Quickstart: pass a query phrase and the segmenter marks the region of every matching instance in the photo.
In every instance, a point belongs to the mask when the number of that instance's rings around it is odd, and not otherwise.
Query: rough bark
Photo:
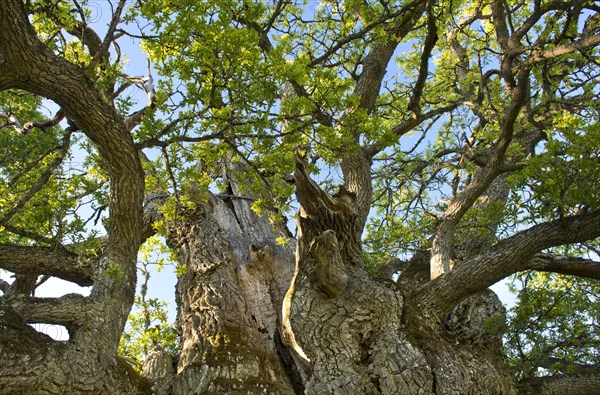
[[[228,195],[210,195],[208,202],[196,201],[196,208],[185,212],[183,220],[172,222],[169,228],[168,244],[178,252],[180,263],[186,266],[186,272],[179,278],[176,294],[178,305],[177,326],[182,339],[173,394],[224,394],[228,393],[251,394],[265,393],[284,394],[294,393],[292,382],[286,372],[287,367],[283,362],[286,352],[281,346],[279,331],[281,304],[293,272],[293,241],[283,247],[275,240],[283,235],[271,226],[265,218],[257,216],[251,209],[251,201],[243,196],[234,181],[230,180]]]
[[[87,260],[67,250],[48,247],[34,246],[24,246],[0,244],[0,267],[11,272],[23,274],[31,273],[40,274],[56,277],[73,282],[81,286],[89,286],[93,284],[91,276],[92,270],[91,260]]]
[[[383,147],[348,147],[340,154],[344,185],[336,195],[330,197],[311,180],[302,161],[297,162],[295,178],[300,205],[298,243],[277,244],[280,233],[250,209],[250,200],[228,175],[229,193],[195,200],[195,208],[182,209],[169,225],[168,244],[178,252],[181,263],[187,267],[177,286],[178,318],[182,346],[176,364],[161,350],[151,351],[141,377],[116,355],[117,344],[134,297],[136,252],[142,240],[153,232],[142,216],[143,176],[138,154],[129,133],[133,117],[125,123],[81,69],[54,54],[36,38],[21,0],[0,1],[0,90],[18,88],[54,100],[70,121],[96,144],[111,176],[109,235],[101,253],[91,262],[82,260],[65,250],[1,245],[0,266],[16,272],[14,283],[0,282],[0,392],[10,394],[80,393],[231,394],[235,393],[378,394],[494,394],[532,393],[590,393],[589,388],[597,388],[597,370],[524,382],[515,387],[507,373],[501,353],[499,333],[505,311],[486,286],[518,270],[532,268],[598,277],[598,263],[538,255],[545,248],[600,236],[598,210],[529,228],[489,248],[466,247],[465,261],[450,271],[455,230],[465,213],[500,174],[515,121],[527,103],[525,70],[513,67],[521,49],[510,47],[502,2],[494,2],[494,18],[501,45],[508,55],[501,66],[511,98],[491,162],[478,173],[470,187],[452,201],[435,237],[433,252],[419,252],[409,263],[398,284],[372,279],[363,268],[361,236],[372,198],[371,157]],[[415,116],[393,129],[398,136],[436,112],[421,114],[419,104],[437,28],[433,19],[433,2],[412,2],[387,30],[393,39],[372,46],[355,89],[361,111],[373,111],[387,67],[400,38],[407,35],[426,8],[428,35],[417,82],[408,108]],[[93,287],[90,297],[74,295],[44,299],[31,296],[38,275],[52,275]],[[63,324],[69,331],[69,341],[55,341],[33,329],[31,323]],[[571,46],[540,53],[539,60],[598,43],[597,35]],[[87,47],[105,57],[108,44],[93,36]],[[350,125],[353,141],[357,146],[361,139],[360,125]],[[120,276],[107,277],[103,271],[118,264]],[[158,202],[148,200],[148,217],[156,215]],[[305,96],[307,91],[295,84],[296,91]]]
[[[117,356],[118,343],[133,301],[135,289],[137,252],[142,239],[142,206],[144,179],[141,164],[131,136],[114,108],[103,98],[82,69],[57,56],[38,39],[31,25],[23,1],[7,0],[0,4],[0,89],[22,89],[54,101],[63,109],[66,116],[95,143],[106,164],[111,183],[109,206],[111,212],[106,245],[90,276],[95,281],[90,296],[82,299],[77,309],[71,297],[42,301],[30,298],[28,286],[21,292],[4,294],[0,307],[0,324],[2,332],[0,339],[0,387],[4,393],[136,393],[144,391],[145,385]],[[34,331],[28,324],[39,321],[67,325],[70,335],[69,342],[58,342]],[[54,269],[42,268],[27,272],[29,279],[49,271],[57,275],[61,271],[60,264]],[[118,269],[119,276],[107,277],[104,272],[109,266]],[[47,310],[33,309],[34,306],[48,306]]]
[[[597,365],[583,368],[570,373],[559,374],[552,376],[527,379],[518,384],[519,395],[557,395],[561,394],[578,395],[596,395],[600,394],[600,366]]]
[[[497,330],[486,330],[479,326],[482,322],[502,320],[504,311],[498,303],[490,308],[490,303],[471,303],[465,307],[458,307],[447,324],[425,311],[406,313],[403,293],[394,287],[371,279],[363,269],[360,245],[356,241],[361,229],[356,227],[354,202],[341,190],[337,197],[329,197],[308,177],[304,163],[298,161],[295,175],[298,198],[301,204],[296,272],[284,305],[284,339],[304,362],[305,394],[331,393],[348,394],[459,394],[470,393],[485,394],[514,393],[511,380],[504,367]],[[319,272],[322,265],[331,265],[334,276],[325,280]],[[332,252],[323,258],[324,242]]]

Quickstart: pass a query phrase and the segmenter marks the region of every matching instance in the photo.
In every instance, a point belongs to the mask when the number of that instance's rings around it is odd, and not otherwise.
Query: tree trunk
[[[244,198],[235,182],[229,180],[229,194],[211,195],[207,202],[196,201],[196,207],[180,213],[181,219],[170,223],[168,243],[178,251],[180,263],[187,267],[177,286],[178,317],[177,323],[181,336],[180,351],[172,394],[244,394],[248,393],[367,394],[516,394],[504,364],[499,335],[505,311],[491,291],[472,297],[455,308],[444,320],[405,305],[406,294],[411,291],[390,282],[373,280],[363,268],[360,240],[356,233],[360,226],[352,206],[353,195],[343,188],[335,198],[329,197],[312,182],[300,161],[295,176],[301,208],[295,274],[293,270],[293,242],[281,247],[275,240],[282,235],[251,210],[250,199]]]
[[[275,240],[283,235],[271,227],[265,218],[257,216],[251,209],[251,199],[243,197],[236,183],[230,180],[227,194],[210,196],[207,202],[197,201],[195,209],[185,210],[184,219],[172,222],[169,227],[168,244],[178,252],[180,264],[186,265],[185,273],[179,278],[176,291],[178,310],[177,324],[181,337],[180,352],[173,394],[256,394],[260,393],[293,394],[293,374],[289,377],[285,370],[292,366],[283,362],[291,357],[281,344],[279,331],[282,299],[293,273],[293,242],[283,246]]]
[[[460,304],[443,322],[425,310],[421,311],[405,305],[405,296],[409,290],[400,289],[393,284],[376,282],[363,269],[358,229],[354,226],[357,214],[352,197],[343,190],[333,198],[328,197],[308,176],[303,163],[299,161],[296,170],[297,197],[301,204],[296,274],[286,297],[284,311],[289,310],[284,322],[285,338],[304,360],[306,394],[514,394],[513,383],[505,368],[501,352],[498,321],[503,321],[504,310],[497,299],[486,296],[474,297]]]

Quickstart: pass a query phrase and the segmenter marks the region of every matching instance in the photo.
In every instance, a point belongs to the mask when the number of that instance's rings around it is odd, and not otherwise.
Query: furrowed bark
[[[68,251],[61,248],[56,248],[36,246],[22,246],[16,245],[0,244],[0,268],[16,273],[31,273],[39,275],[47,275],[73,282],[81,286],[88,286],[92,285],[93,260],[82,258]]]
[[[178,374],[172,389],[174,393],[224,394],[229,393],[262,393],[291,394],[295,392],[287,370],[293,367],[282,362],[288,352],[281,344],[279,332],[282,299],[291,279],[293,268],[293,240],[284,246],[277,244],[277,238],[283,234],[268,223],[267,218],[256,215],[251,208],[252,199],[243,196],[230,167],[226,170],[229,187],[227,195],[210,195],[207,202],[196,200],[196,208],[184,212],[185,219],[169,222],[168,244],[178,252],[180,263],[188,268],[178,281],[176,296],[179,307],[177,325],[181,335],[180,353],[177,370]]]
[[[355,223],[356,211],[352,197],[343,187],[336,196],[328,197],[309,177],[304,163],[298,159],[295,174],[298,201],[302,204],[299,217],[299,235],[295,278],[285,298],[283,330],[286,343],[295,349],[299,359],[303,359],[305,390],[307,394],[335,393],[344,394],[411,394],[472,393],[485,394],[512,393],[511,381],[501,362],[500,341],[497,332],[487,333],[477,326],[482,322],[496,317],[504,311],[486,301],[474,302],[455,313],[452,325],[446,328],[441,321],[423,309],[418,317],[405,314],[403,294],[389,283],[375,281],[363,270],[360,249],[354,243],[361,230]],[[319,251],[330,250],[325,264],[332,266],[331,271],[335,273],[344,272],[344,281],[336,280],[337,274],[328,279],[338,285],[334,287],[323,286],[322,274],[318,273],[322,264]],[[465,344],[477,345],[465,348]]]
[[[95,282],[90,297],[88,320],[73,332],[67,344],[58,343],[29,331],[23,318],[14,322],[21,322],[17,331],[14,324],[3,322],[7,332],[0,345],[2,386],[5,391],[32,393],[48,388],[50,392],[66,391],[71,392],[101,392],[105,390],[114,393],[137,393],[142,387],[127,371],[117,357],[117,346],[131,306],[135,292],[137,251],[142,240],[142,205],[144,181],[142,167],[131,136],[114,108],[109,104],[80,68],[53,54],[37,37],[30,23],[23,2],[16,0],[8,0],[0,2],[0,90],[16,88],[53,100],[64,110],[66,116],[95,143],[106,164],[111,183],[109,203],[110,215],[107,244],[92,277],[103,280]],[[3,306],[4,314],[19,316],[10,306]],[[12,350],[12,344],[22,344],[21,354]],[[107,278],[104,271],[111,267],[116,276]],[[61,376],[65,380],[58,386],[52,381]],[[48,351],[31,354],[36,349]],[[23,360],[24,355],[30,358]]]
[[[89,299],[79,294],[71,294],[56,298],[35,298],[23,297],[11,298],[5,301],[15,313],[19,314],[26,323],[41,323],[66,326],[69,329],[76,329],[76,327],[84,325],[88,319],[87,315],[91,308]]]

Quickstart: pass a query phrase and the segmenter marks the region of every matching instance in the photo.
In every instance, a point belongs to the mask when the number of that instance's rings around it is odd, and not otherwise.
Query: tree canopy
[[[18,309],[11,296],[32,293],[47,277],[58,277],[86,286],[94,284],[92,296],[115,308],[116,328],[106,331],[116,349],[133,298],[138,247],[153,234],[167,236],[169,223],[179,220],[212,194],[249,201],[256,213],[281,226],[278,241],[283,244],[299,237],[289,218],[321,216],[314,195],[329,209],[348,215],[346,238],[335,228],[343,262],[354,262],[374,278],[392,280],[406,299],[407,312],[422,310],[441,320],[465,299],[512,275],[519,305],[510,312],[505,337],[507,358],[518,381],[552,373],[567,373],[600,365],[598,293],[600,238],[600,6],[592,0],[366,1],[210,0],[85,1],[4,0],[0,6],[0,198],[0,268],[16,274],[14,282],[0,281],[4,304],[19,311],[42,305],[24,321],[70,325],[78,319],[56,318],[57,312],[34,298]],[[86,314],[79,299],[60,301],[77,314]],[[129,58],[128,50],[139,45],[145,58]],[[304,232],[317,254],[320,236]],[[322,285],[327,295],[334,297],[344,290]],[[143,297],[136,301],[148,308],[160,305]],[[131,75],[130,69],[145,70],[143,75]]]

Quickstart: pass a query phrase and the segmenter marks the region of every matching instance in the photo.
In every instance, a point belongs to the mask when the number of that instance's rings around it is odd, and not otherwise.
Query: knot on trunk
[[[260,267],[265,268],[269,267],[271,262],[273,258],[273,248],[268,244],[261,248],[258,247],[253,244],[249,245],[250,256],[249,265],[256,267]]]
[[[348,277],[345,272],[343,266],[343,261],[339,251],[339,247],[335,232],[331,230],[327,230],[315,239],[311,245],[310,250],[315,262],[314,277],[313,285],[320,291],[332,298],[339,296],[346,289],[348,282]]]
[[[500,341],[502,332],[505,325],[505,318],[506,310],[496,295],[491,290],[485,290],[468,298],[457,305],[448,315],[445,320],[446,330],[457,338],[462,341],[468,341],[472,343],[481,344]]]

